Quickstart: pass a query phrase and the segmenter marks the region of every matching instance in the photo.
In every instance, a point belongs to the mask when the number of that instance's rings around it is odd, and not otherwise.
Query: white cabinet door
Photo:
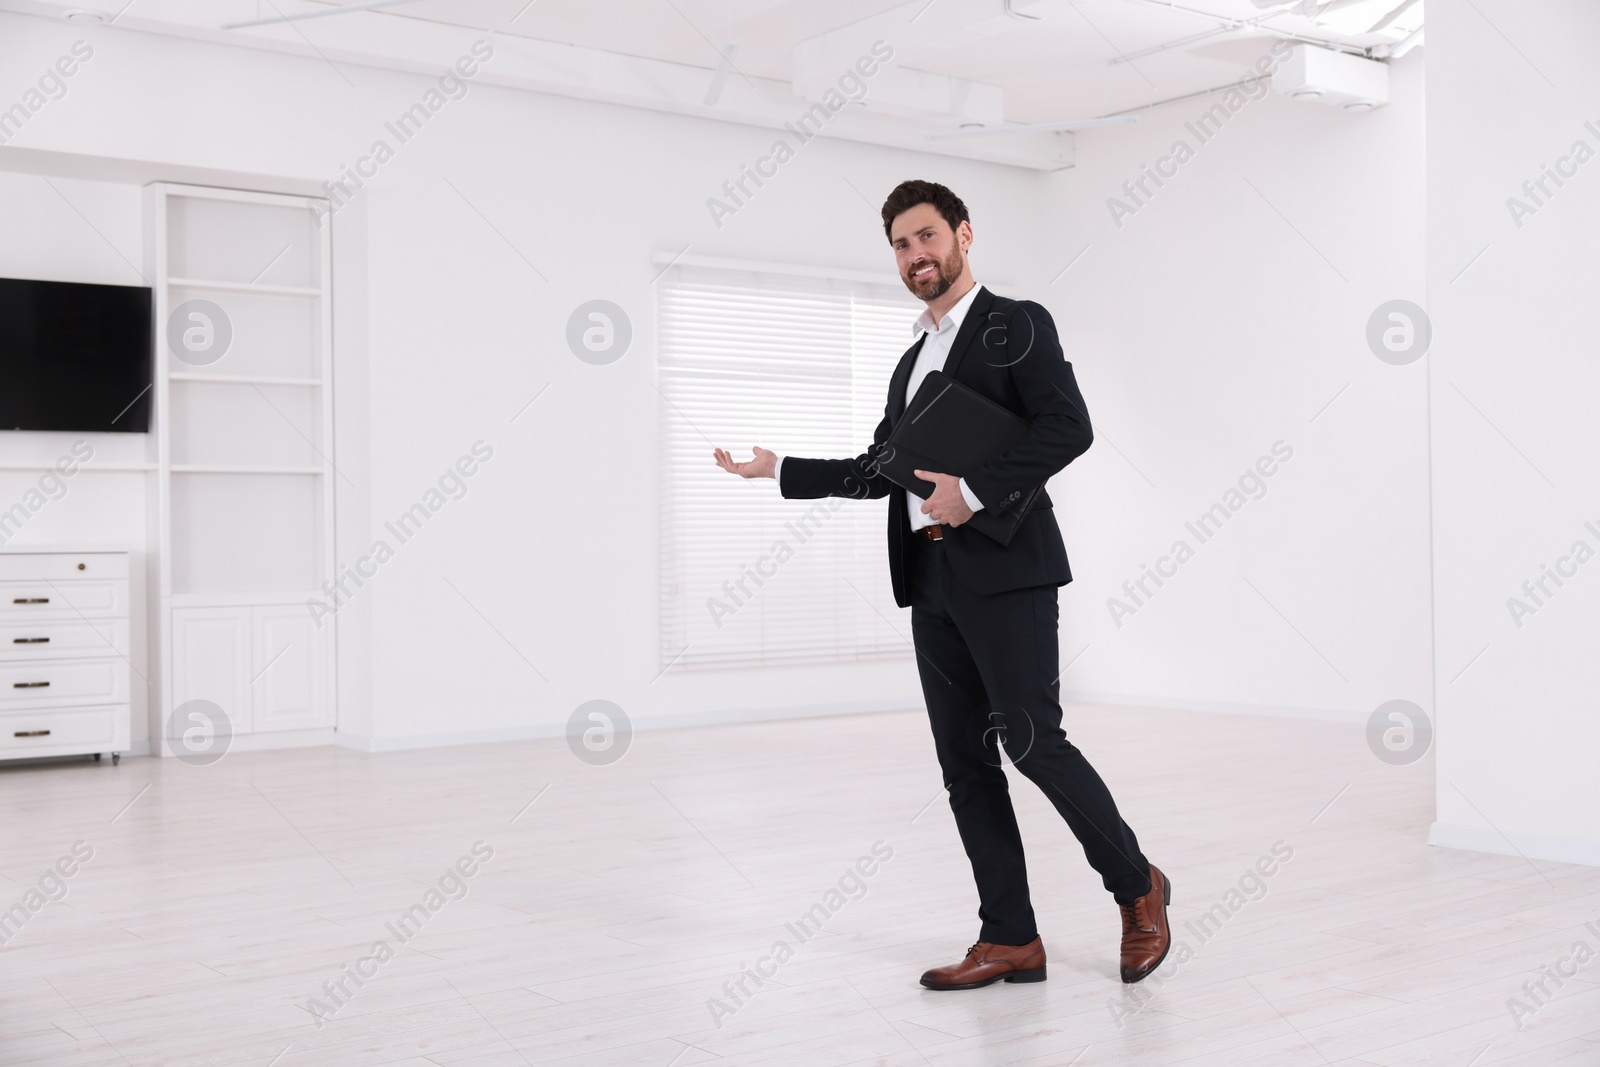
[[[319,630],[305,606],[252,607],[252,636],[254,648],[253,697],[255,732],[333,726],[331,691],[328,676],[327,636],[332,630],[327,627]]]
[[[235,734],[251,732],[254,728],[251,695],[251,609],[247,607],[197,607],[172,609],[173,691],[176,708],[190,700],[201,699],[211,701],[224,711]],[[164,709],[163,727],[171,714],[173,709]]]

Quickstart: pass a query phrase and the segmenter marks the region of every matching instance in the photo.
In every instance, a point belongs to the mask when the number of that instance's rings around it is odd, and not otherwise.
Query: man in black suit
[[[912,608],[912,630],[923,691],[950,805],[978,886],[980,937],[961,962],[927,971],[920,980],[929,989],[973,989],[996,981],[1027,982],[1045,979],[1045,954],[1029,896],[1023,847],[995,742],[1002,744],[1014,767],[1047,793],[1122,911],[1121,978],[1136,983],[1161,964],[1171,944],[1166,912],[1171,881],[1145,858],[1102,779],[1061,730],[1057,589],[1072,579],[1048,493],[1041,493],[1007,546],[963,525],[977,510],[1009,508],[1085,451],[1093,439],[1084,403],[1048,312],[1036,303],[999,297],[973,282],[968,254],[974,236],[966,207],[947,187],[913,180],[896,187],[883,206],[882,218],[903,282],[928,308],[916,323],[920,334],[892,375],[886,409],[869,451],[853,459],[782,458],[757,446],[752,461],[739,463],[717,448],[716,463],[742,477],[777,477],[784,498],[888,498],[889,560],[896,603]],[[919,469],[915,474],[937,487],[925,501],[890,482],[876,469],[884,444],[924,377],[935,368],[1030,421],[1030,431],[1019,443],[964,477]]]

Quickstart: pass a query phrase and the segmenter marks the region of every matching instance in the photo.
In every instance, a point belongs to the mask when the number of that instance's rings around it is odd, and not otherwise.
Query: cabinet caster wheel
[[[93,753],[93,760],[96,762],[100,762],[102,758],[102,754],[97,752],[98,753]]]
[[[112,753],[112,760],[113,766],[118,765],[120,760],[120,753]]]

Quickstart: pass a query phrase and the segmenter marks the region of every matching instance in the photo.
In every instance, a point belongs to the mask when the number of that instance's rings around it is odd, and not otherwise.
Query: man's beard
[[[934,260],[935,276],[928,281],[920,284],[931,287],[923,290],[910,278],[913,271],[921,269],[921,263],[908,271],[904,278],[905,284],[914,295],[925,302],[932,301],[943,295],[960,275],[962,270],[961,248],[957,245],[953,247],[951,254],[942,264]]]

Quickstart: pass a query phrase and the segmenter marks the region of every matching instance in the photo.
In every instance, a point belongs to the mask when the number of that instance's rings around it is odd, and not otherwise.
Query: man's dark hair
[[[892,241],[891,225],[894,218],[913,207],[925,203],[932,204],[954,232],[961,222],[969,221],[968,210],[962,200],[947,187],[938,183],[919,180],[910,180],[901,183],[889,195],[882,207],[881,214],[886,237]]]

